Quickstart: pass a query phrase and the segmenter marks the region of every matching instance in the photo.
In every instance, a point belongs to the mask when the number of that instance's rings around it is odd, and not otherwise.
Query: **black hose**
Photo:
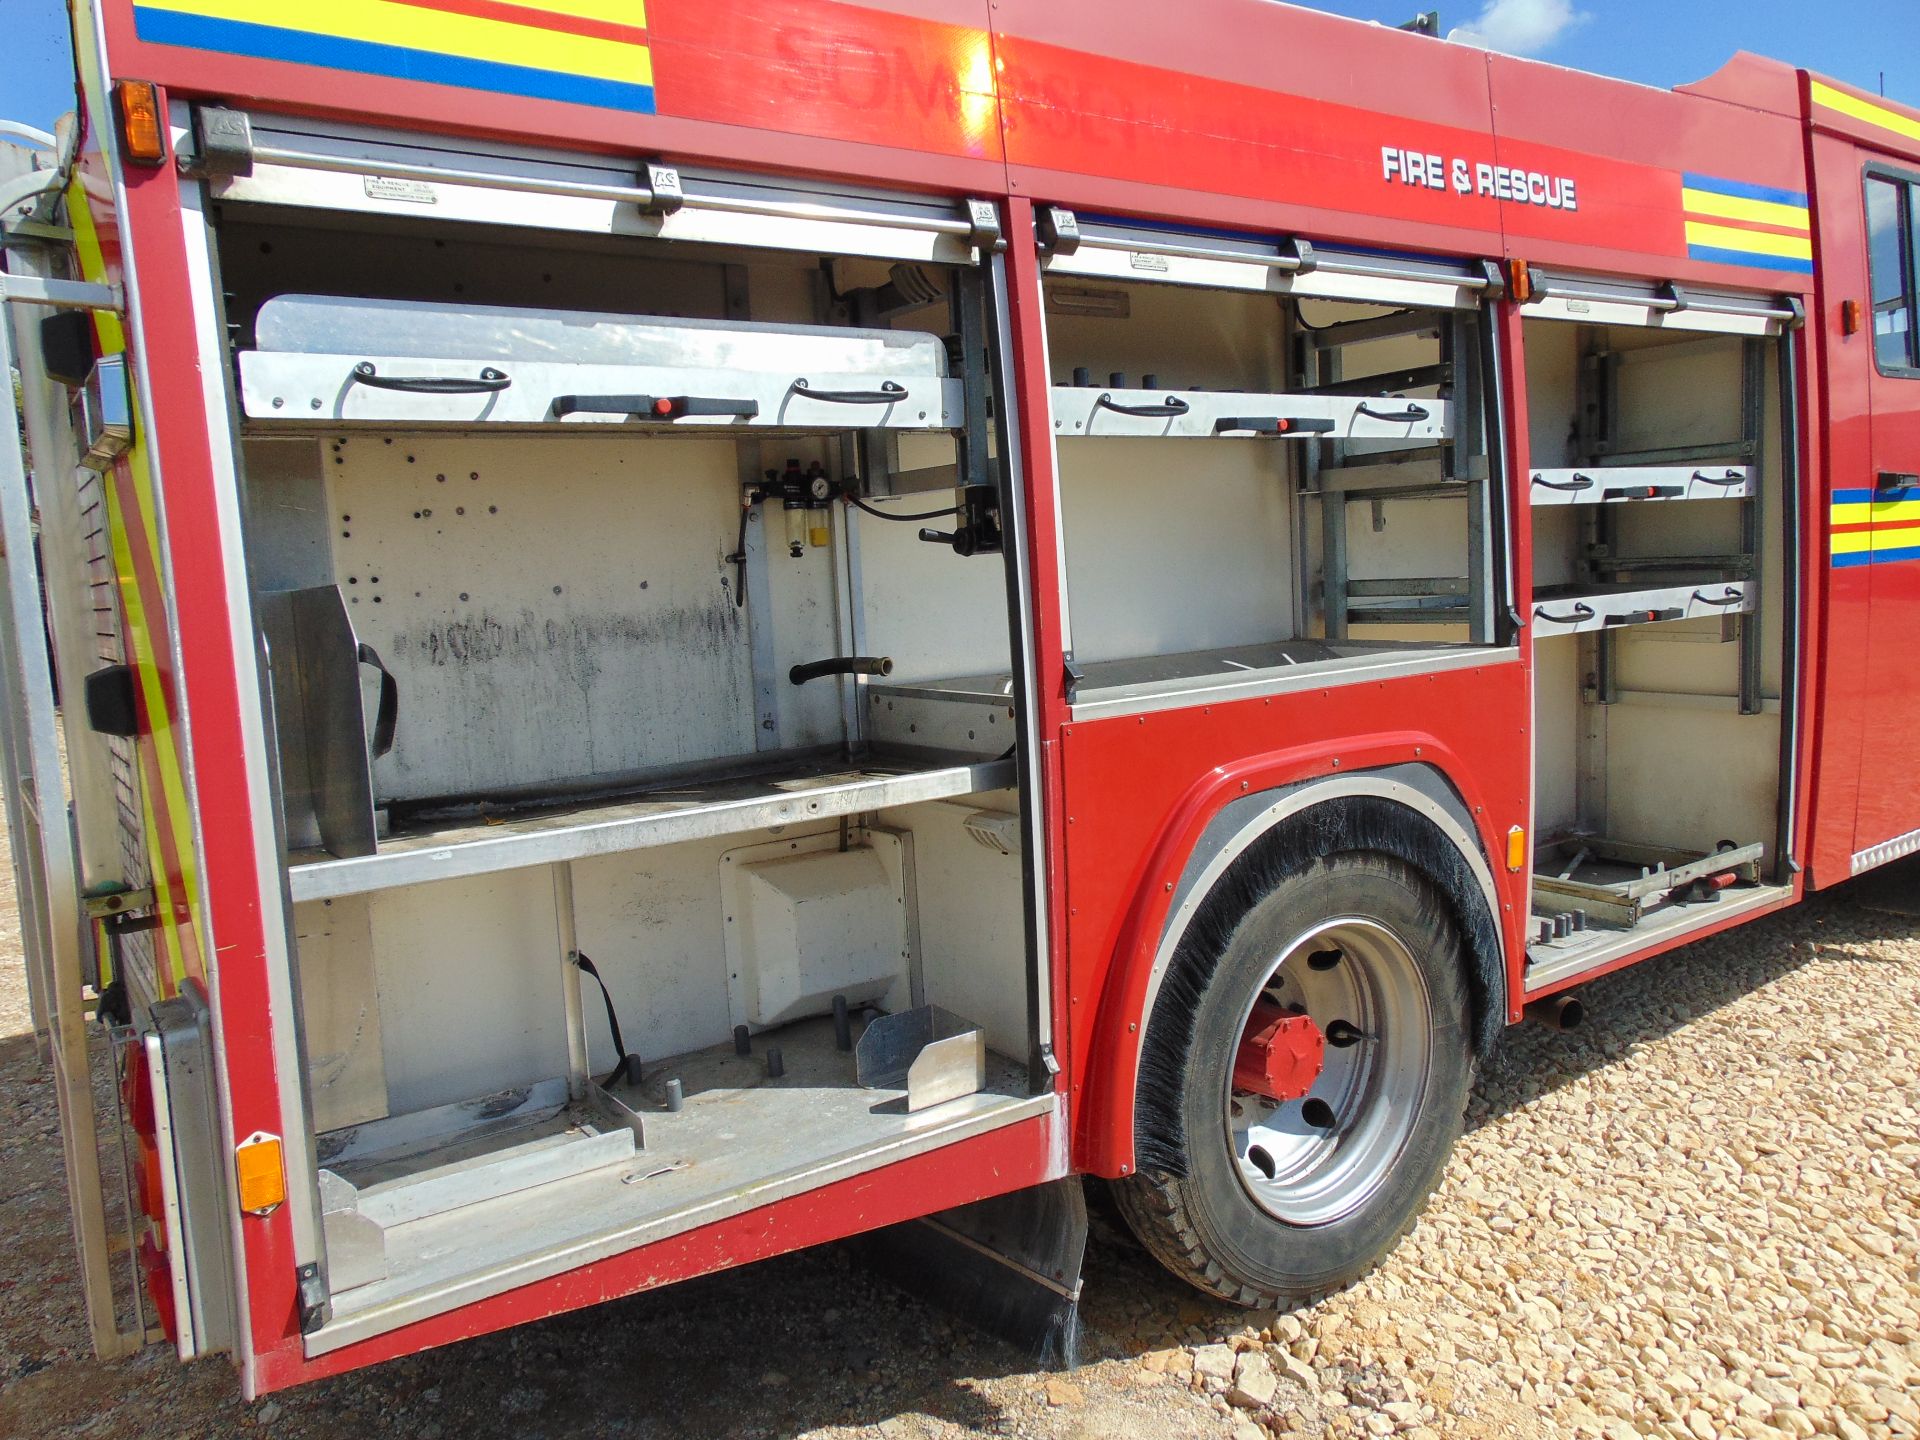
[[[790,683],[800,685],[812,679],[833,675],[859,675],[885,677],[891,674],[893,663],[891,657],[855,656],[831,658],[793,666],[789,673]]]
[[[845,497],[848,502],[863,512],[884,520],[905,523],[952,517],[963,513],[964,507],[958,506],[931,512],[912,514],[898,514],[882,511],[849,494]]]
[[[746,533],[752,506],[748,503],[742,505],[736,547],[733,557],[736,568],[736,607],[744,607],[746,600],[746,573],[745,569],[746,551]]]

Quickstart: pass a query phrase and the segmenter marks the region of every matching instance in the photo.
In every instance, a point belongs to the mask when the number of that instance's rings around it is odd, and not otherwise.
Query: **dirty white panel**
[[[1017,797],[1010,791],[977,796],[957,803],[940,802],[880,812],[885,825],[912,829],[917,878],[920,946],[926,1000],[974,1022],[984,1030],[990,1049],[1016,1059],[1027,1054],[1027,997],[1021,854],[1003,855],[979,843],[966,829],[967,816],[979,810],[1017,815]]]
[[[592,959],[612,992],[628,1046],[648,1061],[725,1042],[730,1032],[720,856],[770,836],[734,836],[576,862],[573,867],[577,944]],[[588,980],[585,991],[586,1025],[592,1068],[602,1074],[617,1062],[596,987]],[[781,836],[790,843],[816,834],[837,837],[837,826],[805,830],[789,826]]]
[[[1574,462],[1573,435],[1580,327],[1531,321],[1523,326],[1525,352],[1530,455],[1529,463],[1536,467],[1559,468]]]
[[[1155,374],[1159,384],[1172,389],[1205,388],[1269,392],[1284,388],[1284,317],[1290,307],[1285,297],[1148,284],[1122,285],[1065,277],[1047,280],[1047,331],[1054,383],[1068,384],[1076,367],[1086,366],[1096,387],[1106,388],[1113,372],[1123,372],[1131,383],[1142,383],[1143,375]],[[1105,309],[1109,314],[1072,313],[1090,308]]]
[[[734,604],[730,564],[738,527],[738,465],[732,441],[640,438],[415,436],[327,438],[334,572],[358,635],[377,649],[399,682],[400,710],[396,747],[375,765],[375,790],[382,800],[457,794],[693,762],[753,751],[751,666],[744,616]]]
[[[1740,716],[1730,711],[1692,709],[1658,704],[1627,703],[1608,707],[1608,835],[1615,839],[1710,851],[1724,838],[1740,844],[1767,841],[1769,858],[1775,836],[1780,726],[1778,715]]]
[[[1192,651],[1278,639],[1290,630],[1292,575],[1287,465],[1281,446],[1250,442],[1193,443],[1150,439],[1084,439],[1058,446],[1074,653],[1081,662]]]
[[[373,950],[378,976],[385,1071],[391,1111],[398,1114],[462,1100],[566,1073],[566,1031],[552,874],[545,867],[379,892],[369,898]]]
[[[388,1107],[380,1005],[366,899],[348,896],[340,900],[301,904],[294,908],[304,1044],[314,1129],[322,1133],[386,1116]]]
[[[1572,829],[1578,819],[1578,739],[1583,720],[1581,642],[1575,635],[1544,639],[1535,644],[1535,738],[1537,761],[1537,788],[1534,827],[1536,840]]]
[[[894,682],[1005,673],[1010,669],[1006,572],[1001,555],[957,556],[949,546],[919,540],[920,524],[881,520],[857,514],[869,650],[895,659]],[[939,491],[874,502],[877,508],[908,515],[947,507],[952,492]],[[954,520],[924,522],[934,528],[951,530]]]

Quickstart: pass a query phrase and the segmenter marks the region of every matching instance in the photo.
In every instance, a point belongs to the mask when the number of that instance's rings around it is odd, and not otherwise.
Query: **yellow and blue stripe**
[[[1813,263],[1809,201],[1806,193],[1688,172],[1682,175],[1682,198],[1688,255],[1695,260],[1804,274],[1812,273]]]
[[[141,40],[259,59],[305,64],[361,74],[643,113],[654,112],[654,92],[643,0],[324,0],[135,0],[136,29]]]
[[[1834,567],[1843,568],[1920,560],[1920,488],[1881,490],[1864,488],[1834,490],[1830,506],[1831,560]]]

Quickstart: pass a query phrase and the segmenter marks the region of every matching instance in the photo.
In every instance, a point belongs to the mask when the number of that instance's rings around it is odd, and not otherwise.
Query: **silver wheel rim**
[[[1424,1102],[1432,1060],[1432,1005],[1425,978],[1409,946],[1386,925],[1353,916],[1323,923],[1277,955],[1266,980],[1247,1000],[1236,1033],[1245,1035],[1260,997],[1311,1018],[1328,1038],[1323,1068],[1305,1097],[1277,1102],[1234,1089],[1230,1062],[1225,1095],[1226,1132],[1242,1184],[1262,1209],[1285,1223],[1304,1227],[1333,1223],[1360,1209],[1386,1184],[1411,1137]],[[1352,1028],[1343,1045],[1339,1021]]]

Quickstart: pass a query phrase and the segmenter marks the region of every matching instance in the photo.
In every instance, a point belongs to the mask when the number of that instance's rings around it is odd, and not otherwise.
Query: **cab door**
[[[1855,349],[1871,366],[1866,381],[1869,417],[1867,472],[1855,481],[1871,517],[1870,609],[1861,783],[1855,838],[1855,871],[1920,847],[1920,747],[1913,743],[1913,727],[1920,714],[1920,162],[1892,163],[1863,148],[1860,152],[1868,257],[1871,349]]]

